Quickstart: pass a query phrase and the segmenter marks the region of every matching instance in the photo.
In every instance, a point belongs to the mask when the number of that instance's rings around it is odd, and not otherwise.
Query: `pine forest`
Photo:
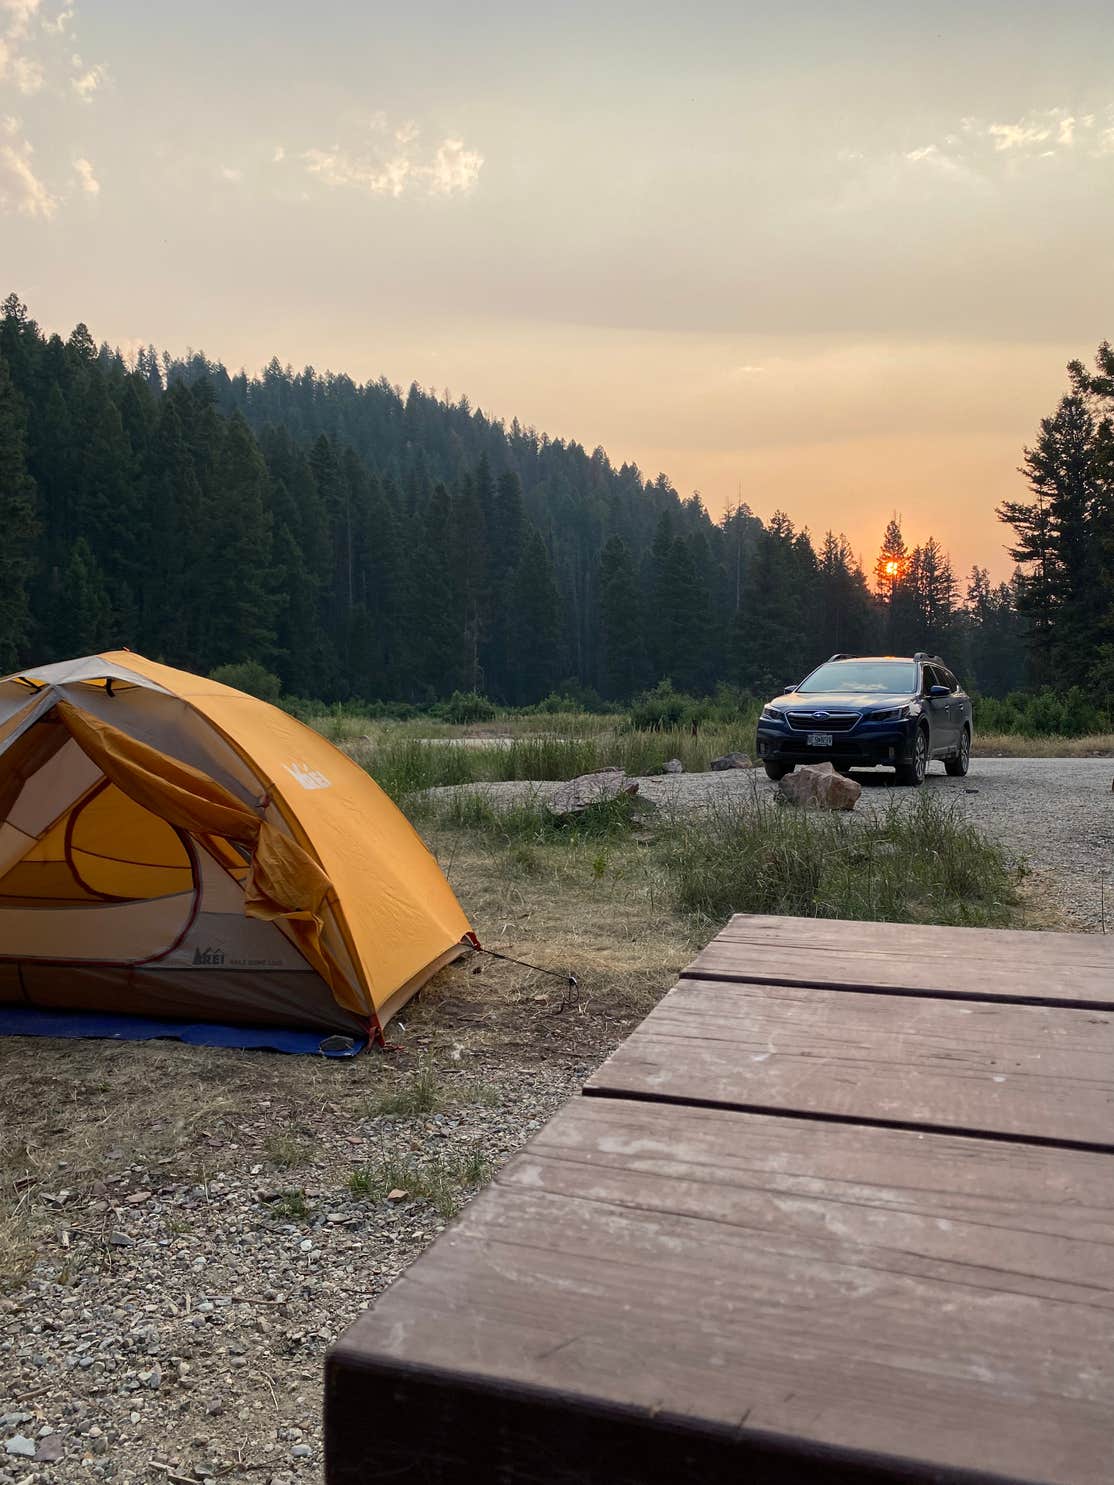
[[[131,364],[79,324],[67,339],[43,333],[14,294],[0,318],[0,669],[125,646],[191,671],[252,662],[277,676],[284,694],[317,700],[430,702],[461,690],[519,706],[557,692],[621,702],[665,679],[695,695],[726,685],[758,696],[783,687],[833,652],[943,652],[971,689],[992,696],[1039,685],[1112,687],[1114,658],[1114,352],[1102,345],[1094,373],[1073,362],[1068,393],[1021,458],[1030,493],[1000,510],[1016,567],[1012,582],[994,584],[979,566],[961,578],[935,539],[908,547],[896,516],[881,535],[878,557],[865,572],[838,530],[810,534],[780,510],[765,522],[742,503],[715,521],[699,498],[592,451],[421,390],[270,364],[256,379],[198,355],[177,360],[148,347]]]

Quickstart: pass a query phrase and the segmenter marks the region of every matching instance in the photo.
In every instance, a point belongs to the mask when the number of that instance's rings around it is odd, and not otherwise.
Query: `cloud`
[[[58,200],[36,174],[31,163],[32,145],[23,135],[20,121],[10,116],[0,117],[0,210],[13,211],[30,219],[49,220],[56,212]]]
[[[908,168],[932,170],[936,175],[983,185],[1004,172],[1014,174],[1029,161],[1065,159],[1096,159],[1114,152],[1114,104],[1101,115],[1095,113],[1075,114],[1062,106],[1024,115],[1013,121],[999,121],[968,117],[961,119],[957,128],[943,135],[939,142],[932,142],[904,152],[900,158]],[[841,151],[839,158],[846,163],[854,158],[850,151]]]
[[[76,12],[72,0],[50,0],[51,14],[46,13],[43,0],[0,0],[0,79],[14,92],[28,99],[42,93],[49,96],[52,120],[64,120],[66,97],[89,104],[108,80],[107,68],[100,64],[87,65],[74,50],[69,36]],[[34,146],[21,122],[8,116],[0,119],[0,212],[13,212],[42,222],[53,218],[60,204],[78,192],[91,198],[99,194],[100,185],[87,158],[75,157],[70,181],[53,184],[41,178],[33,165]]]
[[[4,19],[3,33],[8,40],[22,40],[29,34],[31,23],[39,10],[40,0],[0,0],[0,19]]]
[[[72,63],[78,74],[71,78],[71,89],[84,102],[90,102],[98,90],[103,86],[107,79],[107,71],[100,63],[86,67],[79,55],[73,54]]]
[[[238,168],[226,166],[221,166],[219,173],[220,178],[224,183],[234,184],[238,184],[242,182],[243,178],[243,171]]]
[[[484,163],[483,156],[456,137],[447,136],[430,152],[421,148],[419,127],[411,120],[395,128],[389,148],[384,149],[375,138],[351,149],[336,144],[327,149],[313,148],[302,151],[299,156],[305,170],[330,188],[349,188],[397,199],[409,190],[435,196],[463,195],[474,188]],[[365,133],[378,136],[387,132],[386,116],[375,114]],[[284,154],[276,151],[276,163]]]
[[[100,183],[96,177],[91,163],[85,157],[80,157],[74,160],[74,169],[81,191],[85,194],[94,198],[99,195],[101,188]]]
[[[12,60],[10,68],[15,86],[22,96],[32,96],[42,88],[44,80],[43,66],[35,59],[24,56],[17,56]]]
[[[419,166],[419,172],[428,181],[430,190],[437,194],[448,195],[471,190],[477,181],[484,162],[483,157],[478,151],[466,149],[462,140],[448,137],[438,148],[432,164],[424,172]]]
[[[74,17],[75,11],[73,5],[66,5],[53,20],[43,20],[42,25],[43,31],[49,35],[64,35],[68,29]]]

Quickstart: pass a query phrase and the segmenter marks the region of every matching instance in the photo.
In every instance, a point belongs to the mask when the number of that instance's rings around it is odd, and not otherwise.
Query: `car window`
[[[937,669],[941,679],[941,683],[947,685],[950,692],[955,693],[960,690],[960,685],[955,675],[945,668],[941,667]]]
[[[824,692],[913,694],[916,682],[916,666],[914,662],[888,659],[866,659],[834,662],[829,662],[821,666],[801,683],[799,690],[802,694]]]
[[[942,683],[935,668],[925,663],[922,668],[922,694],[928,694],[932,686]]]

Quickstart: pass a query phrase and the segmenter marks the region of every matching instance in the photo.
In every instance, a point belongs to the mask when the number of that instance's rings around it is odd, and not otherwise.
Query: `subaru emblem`
[[[830,714],[826,711],[822,710],[818,710],[813,713],[816,720],[827,720]]]

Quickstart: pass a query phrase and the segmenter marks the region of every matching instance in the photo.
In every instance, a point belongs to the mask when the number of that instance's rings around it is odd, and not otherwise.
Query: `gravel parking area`
[[[857,811],[912,807],[922,792],[959,810],[965,819],[1026,864],[1043,893],[1047,892],[1068,925],[1084,931],[1101,931],[1104,899],[1107,928],[1114,931],[1114,763],[1111,759],[974,758],[967,779],[948,778],[941,763],[933,763],[922,791],[897,785],[892,770],[861,770],[852,774],[864,787]],[[719,801],[774,796],[778,787],[759,769],[653,777],[639,780],[640,794],[667,811],[706,807]],[[458,785],[429,791],[431,799],[461,792],[479,792],[499,800],[547,798],[560,786],[556,783],[513,783]]]

